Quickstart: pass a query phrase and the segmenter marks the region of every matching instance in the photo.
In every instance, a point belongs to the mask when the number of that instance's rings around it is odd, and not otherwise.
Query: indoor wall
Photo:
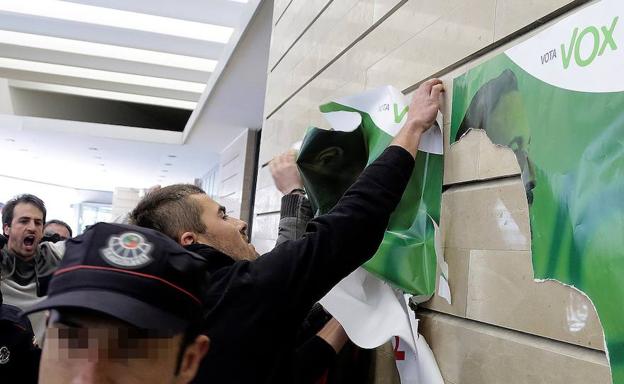
[[[453,302],[452,306],[436,297],[419,310],[420,328],[434,353],[446,383],[494,384],[502,383],[605,384],[610,382],[609,366],[605,355],[602,329],[592,304],[582,293],[554,281],[538,282],[533,281],[528,207],[517,161],[510,150],[493,145],[482,131],[473,131],[456,144],[449,146],[450,106],[453,78],[541,29],[591,2],[561,0],[275,0],[272,39],[259,164],[263,165],[301,139],[308,126],[328,127],[318,110],[319,105],[337,98],[388,84],[409,93],[422,81],[432,76],[441,76],[446,86],[444,113],[445,145],[445,167],[441,225]],[[281,196],[274,186],[267,167],[259,167],[255,203],[253,242],[260,251],[272,249],[276,238]],[[393,352],[385,348],[378,351],[376,383],[393,383],[397,381],[391,365],[379,363]]]

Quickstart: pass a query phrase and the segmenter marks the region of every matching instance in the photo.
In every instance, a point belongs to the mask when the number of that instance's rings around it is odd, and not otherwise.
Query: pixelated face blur
[[[4,234],[9,237],[8,242],[9,250],[17,256],[27,261],[32,259],[37,251],[37,247],[40,242],[43,235],[43,212],[33,204],[27,203],[20,203],[15,206],[13,213],[13,219],[10,225],[4,225]]]
[[[64,315],[50,324],[47,330],[40,366],[39,384],[80,383],[113,383],[117,384],[162,383],[182,383],[176,373],[177,359],[183,335],[169,336],[157,336],[152,332],[131,328],[121,322],[108,318],[103,320],[91,315]]]
[[[205,194],[196,194],[189,197],[196,200],[202,206],[202,220],[208,230],[203,234],[198,234],[198,242],[209,245],[236,260],[253,260],[257,258],[258,254],[253,245],[250,244],[247,234],[247,223],[241,220],[228,216],[225,207],[220,205]]]
[[[50,236],[55,234],[59,235],[62,240],[64,240],[70,238],[71,236],[68,230],[65,226],[55,223],[50,223],[45,226],[44,233],[46,236]]]

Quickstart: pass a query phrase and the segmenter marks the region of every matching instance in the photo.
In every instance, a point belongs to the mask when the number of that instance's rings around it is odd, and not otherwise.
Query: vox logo
[[[396,124],[400,123],[404,116],[408,111],[409,106],[405,106],[402,111],[399,111],[399,108],[397,103],[394,103],[393,106],[394,120]]]
[[[619,49],[613,35],[620,17],[615,17],[609,27],[605,26],[599,28],[596,26],[589,26],[579,32],[579,27],[574,29],[569,45],[561,44],[562,60],[564,69],[568,69],[573,59],[576,64],[580,67],[585,67],[590,65],[598,56],[602,56],[608,48],[613,51]],[[581,44],[592,49],[581,52]]]

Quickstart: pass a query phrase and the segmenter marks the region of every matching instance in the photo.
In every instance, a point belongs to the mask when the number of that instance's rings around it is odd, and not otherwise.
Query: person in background
[[[39,363],[41,351],[35,344],[34,339],[34,335],[31,324],[29,320],[20,316],[21,310],[14,306],[3,303],[2,295],[0,293],[0,380],[4,383],[37,384]]]
[[[192,380],[203,357],[209,349],[209,338],[199,334],[202,312],[202,293],[208,290],[210,278],[206,271],[206,261],[200,256],[187,251],[161,233],[144,228],[118,224],[98,223],[77,238],[67,240],[64,258],[50,283],[49,295],[46,299],[24,312],[29,313],[50,310],[50,317],[41,359],[39,384],[94,383],[137,384],[154,383],[186,384]]]
[[[12,199],[7,202],[2,212],[2,219],[4,235],[2,246],[0,250],[0,290],[3,295],[5,303],[24,309],[40,301],[45,294],[47,283],[62,257],[62,243],[41,242],[43,235],[43,228],[46,217],[46,210],[44,202],[39,198],[31,194],[23,194]],[[30,318],[37,342],[41,342],[45,328],[45,317],[41,314],[36,314]]]
[[[66,223],[60,220],[53,219],[46,222],[43,229],[44,237],[51,238],[55,235],[57,235],[59,240],[65,240],[73,237],[72,230],[70,226]]]

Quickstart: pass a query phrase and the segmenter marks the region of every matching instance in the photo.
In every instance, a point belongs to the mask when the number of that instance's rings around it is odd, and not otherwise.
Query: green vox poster
[[[529,205],[534,273],[536,279],[554,279],[583,291],[594,302],[604,330],[614,384],[624,384],[624,72],[624,25],[619,24],[624,16],[624,3],[617,0],[604,0],[580,10],[526,41],[497,56],[454,80],[451,131],[451,142],[458,140],[471,128],[483,128],[494,143],[512,148],[518,159]]]
[[[310,128],[303,141],[297,162],[313,207],[320,213],[328,212],[362,171],[367,164],[375,160],[391,142],[393,137],[403,125],[407,117],[408,101],[397,89],[386,86],[323,105],[319,108],[332,126],[333,130]],[[443,171],[442,142],[439,122],[422,137],[414,171],[401,201],[393,214],[381,245],[373,258],[363,265],[365,269],[396,287],[418,296],[429,296],[433,294],[436,286],[436,269],[435,230],[440,218],[440,207]],[[444,275],[441,283],[447,283]]]

